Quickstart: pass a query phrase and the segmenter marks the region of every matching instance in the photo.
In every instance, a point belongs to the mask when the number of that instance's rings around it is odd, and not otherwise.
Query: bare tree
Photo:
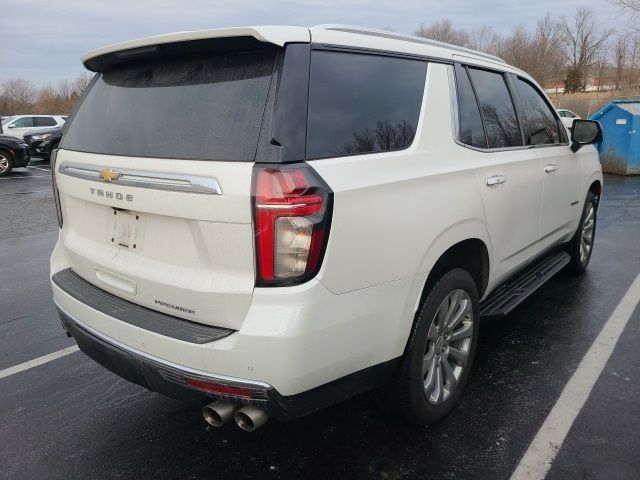
[[[496,51],[496,45],[499,39],[498,35],[492,27],[484,25],[481,27],[471,32],[470,37],[470,47],[477,50],[490,53]]]
[[[534,58],[531,54],[531,50],[533,42],[531,35],[523,24],[514,27],[509,35],[499,38],[495,47],[496,54],[502,58],[508,63],[524,70],[530,72],[532,68],[532,61]]]
[[[11,79],[0,81],[0,109],[4,112],[13,112],[28,111],[35,99],[36,90],[33,84],[29,81],[21,78]]]
[[[636,15],[640,14],[640,0],[612,0],[612,4],[619,6],[622,10],[632,14],[632,15]]]
[[[625,35],[618,35],[615,43],[613,47],[613,57],[615,72],[616,89],[622,89],[625,78],[625,71],[629,60],[630,46],[629,38]]]
[[[36,94],[36,90],[34,86],[30,81],[20,78],[15,79],[10,79],[2,81],[1,86],[3,95],[9,98],[14,102],[18,104],[29,104],[33,102]]]
[[[81,95],[83,91],[87,88],[93,77],[87,72],[83,72],[74,80],[74,89],[77,95]]]
[[[464,30],[454,28],[451,19],[441,19],[426,26],[423,24],[415,31],[415,35],[434,40],[459,46],[467,47],[470,46],[471,40],[469,34]]]
[[[564,62],[564,58],[560,51],[560,33],[558,25],[549,14],[538,22],[535,32],[531,32],[523,25],[516,26],[507,36],[496,35],[492,41],[490,51],[501,57],[507,62],[527,72],[541,83],[547,80],[557,78],[561,73]]]
[[[552,18],[551,14],[547,13],[545,17],[537,22],[533,53],[535,57],[535,67],[530,73],[541,82],[560,77],[564,66],[564,59],[561,50],[561,35],[560,28],[557,22]]]
[[[571,21],[563,17],[559,25],[560,33],[560,40],[567,63],[567,73],[565,81],[566,91],[584,91],[587,83],[587,76],[589,69],[597,63],[600,54],[605,46],[608,39],[611,34],[611,30],[604,30],[591,11],[580,7]]]
[[[85,72],[73,80],[62,80],[54,87],[49,83],[37,90],[29,80],[19,79],[8,79],[0,82],[0,112],[4,115],[26,114],[30,113],[43,114],[66,114],[70,112],[74,104],[91,80],[92,76]]]

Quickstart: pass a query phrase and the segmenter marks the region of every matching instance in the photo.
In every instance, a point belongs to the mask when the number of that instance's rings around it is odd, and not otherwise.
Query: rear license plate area
[[[143,231],[143,221],[141,216],[135,213],[124,211],[113,210],[111,226],[108,242],[115,246],[129,249],[139,249],[141,238]]]

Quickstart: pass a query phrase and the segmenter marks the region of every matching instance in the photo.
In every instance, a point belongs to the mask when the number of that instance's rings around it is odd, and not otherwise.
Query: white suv
[[[30,132],[36,129],[41,131],[44,130],[53,129],[64,125],[67,116],[51,115],[17,115],[15,116],[6,118],[2,120],[2,127],[4,134],[20,138],[23,138],[25,134]]]
[[[52,166],[61,233],[51,258],[52,291],[64,325],[86,354],[126,379],[170,396],[205,402],[204,417],[215,426],[234,418],[243,429],[254,430],[271,416],[281,420],[301,416],[367,390],[384,387],[403,414],[418,424],[429,424],[444,416],[458,402],[471,371],[481,317],[505,315],[562,267],[584,272],[592,252],[596,215],[603,179],[597,153],[591,144],[602,137],[597,122],[577,121],[571,142],[554,109],[531,77],[496,57],[419,38],[348,26],[235,28],[171,34],[104,47],[82,57],[86,68],[98,72],[73,115]]]

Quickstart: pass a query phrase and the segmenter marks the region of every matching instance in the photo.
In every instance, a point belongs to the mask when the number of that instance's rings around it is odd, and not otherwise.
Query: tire
[[[0,150],[0,177],[8,176],[11,172],[14,166],[14,160],[12,155],[4,150]]]
[[[475,355],[479,329],[479,304],[476,284],[469,273],[465,270],[457,268],[446,273],[430,288],[417,313],[399,369],[391,386],[393,398],[399,405],[401,411],[409,421],[424,426],[432,424],[446,416],[458,404],[469,377]],[[456,314],[460,314],[460,320],[454,328],[449,327],[441,328],[447,323],[452,324]],[[461,339],[452,340],[453,336],[461,336]],[[455,300],[457,307],[452,307]]]
[[[571,257],[570,262],[567,267],[567,270],[576,274],[582,274],[587,268],[592,254],[595,237],[596,228],[597,204],[594,194],[588,191],[585,201],[579,225],[567,249]]]

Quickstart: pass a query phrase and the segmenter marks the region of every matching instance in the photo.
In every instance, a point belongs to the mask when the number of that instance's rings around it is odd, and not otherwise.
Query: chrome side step
[[[559,252],[548,257],[528,268],[520,275],[508,281],[497,289],[480,304],[480,316],[484,318],[499,317],[506,315],[519,305],[523,301],[570,262],[570,255],[565,252]]]

